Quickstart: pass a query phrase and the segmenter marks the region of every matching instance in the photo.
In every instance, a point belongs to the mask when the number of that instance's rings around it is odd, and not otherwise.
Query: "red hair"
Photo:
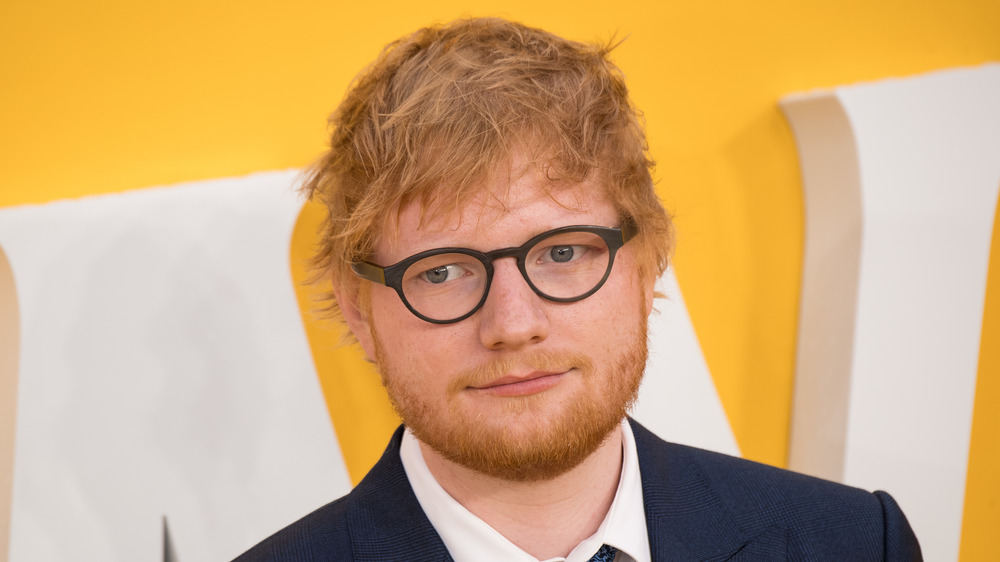
[[[329,213],[321,229],[321,247],[315,259],[318,275],[351,292],[358,284],[348,264],[367,257],[392,213],[415,200],[426,209],[433,203],[437,212],[452,212],[482,194],[492,175],[509,170],[515,151],[535,151],[529,159],[541,165],[555,184],[596,178],[623,219],[630,218],[639,228],[634,244],[642,276],[659,276],[665,270],[672,243],[672,222],[655,195],[645,135],[638,112],[631,103],[622,73],[607,57],[614,45],[591,45],[567,40],[550,33],[497,18],[461,20],[420,30],[388,45],[375,62],[361,73],[329,120],[332,128],[330,150],[311,168],[304,187],[309,197],[322,203]],[[339,318],[337,301],[330,297],[329,312]]]

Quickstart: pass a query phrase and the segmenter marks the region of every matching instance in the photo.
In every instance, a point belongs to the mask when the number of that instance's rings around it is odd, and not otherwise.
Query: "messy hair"
[[[622,73],[607,57],[614,44],[594,45],[566,40],[553,34],[501,19],[477,18],[421,29],[386,46],[375,62],[359,74],[329,121],[332,129],[330,148],[309,171],[303,188],[310,198],[323,204],[329,212],[320,230],[320,249],[313,262],[318,274],[352,295],[359,282],[349,269],[352,262],[367,259],[393,213],[414,202],[442,213],[457,211],[488,189],[489,179],[500,173],[509,173],[515,153],[528,152],[554,184],[591,181],[605,190],[604,197],[615,206],[621,220],[632,220],[639,230],[633,243],[642,277],[662,275],[671,249],[671,221],[655,195],[645,135],[638,112],[631,103]],[[328,312],[340,318],[337,300],[329,295]]]

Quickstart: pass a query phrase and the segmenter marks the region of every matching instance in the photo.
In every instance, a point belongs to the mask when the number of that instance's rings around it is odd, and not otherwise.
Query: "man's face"
[[[652,281],[640,281],[632,249],[627,243],[618,253],[606,285],[586,299],[571,303],[550,302],[534,293],[519,272],[514,257],[495,260],[492,285],[484,305],[473,316],[452,324],[431,324],[414,316],[391,288],[376,284],[370,286],[370,306],[364,315],[348,315],[349,325],[370,357],[376,361],[390,397],[400,415],[419,440],[444,457],[479,472],[511,480],[549,479],[573,468],[593,452],[622,419],[636,395],[646,360],[646,321],[652,305]],[[464,247],[484,252],[519,245],[542,232],[569,225],[619,226],[615,207],[603,198],[603,190],[591,182],[550,189],[542,173],[531,171],[495,192],[502,197],[484,197],[464,208],[459,216],[439,217],[420,225],[421,209],[415,204],[401,210],[397,229],[378,240],[371,262],[390,265],[419,252],[444,247]]]

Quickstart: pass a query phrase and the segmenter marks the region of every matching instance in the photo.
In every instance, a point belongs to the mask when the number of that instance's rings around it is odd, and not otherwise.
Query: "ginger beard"
[[[638,314],[639,322],[614,359],[606,367],[610,372],[599,372],[588,357],[581,354],[525,352],[513,357],[501,358],[457,375],[449,385],[444,398],[423,396],[407,385],[407,372],[388,361],[375,329],[371,329],[377,363],[383,384],[395,409],[405,424],[419,440],[450,461],[489,476],[512,481],[540,481],[554,478],[576,467],[592,454],[619,425],[635,402],[648,356],[646,314]],[[525,364],[541,371],[573,367],[572,376],[580,376],[583,388],[568,403],[554,404],[546,392],[527,396],[492,398],[504,402],[487,413],[468,410],[460,396],[468,387],[496,379]],[[446,412],[434,406],[447,403]]]

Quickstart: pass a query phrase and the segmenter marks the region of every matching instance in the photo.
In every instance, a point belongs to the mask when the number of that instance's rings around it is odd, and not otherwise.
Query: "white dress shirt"
[[[540,562],[515,545],[451,497],[438,483],[427,467],[417,440],[407,428],[401,442],[400,457],[411,486],[422,508],[453,558],[458,562]],[[552,558],[543,562],[587,562],[604,543],[618,548],[617,562],[650,562],[651,555],[648,541],[637,452],[633,435],[628,421],[622,420],[623,461],[621,475],[613,503],[597,531],[574,548],[566,558]]]

